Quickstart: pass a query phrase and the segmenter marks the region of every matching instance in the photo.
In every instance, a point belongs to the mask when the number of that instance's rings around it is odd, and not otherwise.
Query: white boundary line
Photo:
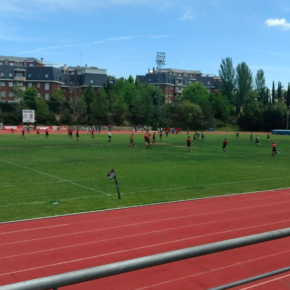
[[[254,217],[258,217],[266,215],[271,214],[279,213],[289,211],[289,209],[281,211],[268,212],[264,214],[259,214],[247,216],[231,219],[217,220],[219,221],[204,222],[196,224],[191,224],[189,225],[163,229],[159,230],[155,230],[147,232],[144,232],[136,234],[124,236],[120,236],[113,238],[109,238],[101,240],[93,241],[66,246],[54,248],[50,248],[33,252],[28,252],[15,255],[5,256],[0,256],[0,260],[5,259],[35,254],[53,251],[64,249],[77,247],[101,243],[108,241],[116,240],[121,239],[131,238],[144,235],[170,231],[178,229],[183,229],[193,227],[197,227],[205,225],[217,223],[221,222],[225,222],[235,220],[240,220]],[[11,243],[5,245],[10,245],[14,243],[12,242],[13,243]],[[211,234],[215,235],[215,232]]]
[[[138,216],[142,216],[151,215],[157,213],[164,213],[170,211],[170,212],[177,211],[182,211],[187,210],[189,209],[194,210],[206,207],[214,206],[217,204],[212,203],[210,204],[200,205],[195,207],[191,206],[189,206],[173,209],[161,210],[155,211],[151,211],[144,213],[142,213],[126,215],[121,216],[121,218],[130,218]],[[70,226],[80,224],[88,223],[92,223],[98,221],[98,222],[110,220],[120,219],[120,215],[116,217],[111,217],[99,219],[92,219],[84,221],[76,222],[71,222],[66,225]],[[222,205],[239,203],[240,201],[233,200],[231,201],[222,203]],[[266,199],[272,199],[276,197],[272,195],[272,196],[265,197],[264,196],[263,201]],[[259,198],[252,198],[249,200],[250,202],[258,200],[261,200],[260,196]],[[0,233],[0,234],[13,233],[14,231],[10,231],[12,232],[6,232]],[[35,228],[30,228],[31,231],[35,230]],[[27,231],[29,229],[24,229],[23,231]],[[22,230],[18,230],[15,232],[18,232]]]
[[[144,221],[143,222],[127,224],[115,226],[104,228],[92,229],[84,231],[76,232],[72,232],[64,234],[52,236],[51,235],[49,236],[27,240],[19,240],[2,244],[0,244],[0,246],[8,245],[17,244],[42,240],[56,238],[61,237],[78,235],[86,233],[98,232],[108,230],[124,228],[134,226],[147,224],[166,221],[173,220],[183,219],[186,218],[199,216],[203,216],[228,212],[248,209],[259,208],[272,205],[289,203],[290,201],[287,202],[283,201],[284,202],[271,203],[260,205],[262,204],[248,207],[230,209],[212,212],[210,212],[195,214],[181,216],[175,217],[168,217],[164,219]],[[72,224],[70,225],[74,225],[76,224]]]
[[[72,216],[79,215],[83,215],[93,213],[103,212],[126,209],[148,207],[159,205],[169,204],[180,203],[190,201],[204,200],[212,198],[216,199],[217,198],[236,196],[243,195],[259,193],[262,193],[275,191],[288,190],[290,189],[290,187],[285,187],[287,188],[282,188],[266,190],[251,192],[238,193],[213,196],[198,198],[189,199],[173,201],[148,204],[142,205],[138,205],[126,207],[121,207],[102,210],[89,211],[85,212],[74,213],[68,214],[51,216],[43,217],[28,219],[12,221],[5,222],[1,222],[0,225],[4,224],[8,224],[22,222],[32,221],[44,219],[52,219],[56,218]]]
[[[277,278],[272,279],[264,282],[259,283],[255,285],[246,287],[247,288],[241,288],[241,290],[245,290],[257,287],[261,285],[267,284],[272,282],[275,281],[285,278],[290,276],[290,274],[282,276],[281,276]],[[289,285],[288,286],[289,288]]]
[[[93,191],[104,194],[104,195],[111,196],[111,194],[91,188],[81,185],[72,181],[67,180],[53,175],[49,174],[27,167],[11,162],[0,159],[0,161],[5,163],[29,170],[40,174],[54,178],[55,178],[64,182],[72,184],[88,190]]]
[[[41,269],[49,267],[74,263],[86,260],[96,259],[96,258],[108,256],[122,253],[126,252],[130,252],[143,249],[166,245],[179,242],[191,240],[205,237],[209,236],[229,233],[236,232],[249,229],[258,228],[264,226],[266,226],[278,224],[286,222],[289,222],[290,220],[285,220],[283,221],[275,222],[247,227],[234,229],[232,230],[228,230],[215,233],[209,233],[209,234],[192,237],[174,240],[172,240],[165,242],[154,244],[147,245],[145,246],[127,249],[118,251],[95,255],[96,256],[90,256],[82,258],[75,259],[73,260],[69,260],[57,263],[50,264],[41,266],[30,268],[14,271],[12,271],[15,275],[15,273],[19,273]],[[11,271],[7,273],[1,273],[0,276],[10,275]]]
[[[190,278],[201,275],[210,273],[229,268],[236,266],[240,266],[241,264],[245,264],[259,260],[265,259],[271,257],[284,254],[290,252],[290,250],[286,251],[280,252],[273,254],[264,256],[257,258],[244,261],[218,268],[191,275],[174,279],[170,280],[169,280],[155,284],[150,285],[140,288],[133,289],[136,290],[142,290],[151,288],[178,281]],[[240,290],[245,290],[245,288],[244,288]]]

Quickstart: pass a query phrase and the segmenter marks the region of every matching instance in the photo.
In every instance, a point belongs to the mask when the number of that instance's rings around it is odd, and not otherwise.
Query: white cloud
[[[18,52],[21,53],[33,53],[37,52],[63,48],[76,47],[83,46],[100,44],[109,42],[120,41],[135,39],[142,38],[154,39],[161,38],[169,37],[169,35],[140,35],[138,36],[125,36],[113,38],[108,38],[104,40],[102,40],[91,42],[74,44],[58,46],[52,46],[44,48],[42,48],[26,51]]]
[[[289,24],[285,18],[281,19],[271,19],[273,18],[269,19],[265,22],[268,27],[276,26],[280,26],[281,27],[285,30],[290,30],[290,22]]]
[[[180,19],[182,21],[191,21],[196,18],[196,14],[195,16],[189,9],[188,11],[186,11]]]

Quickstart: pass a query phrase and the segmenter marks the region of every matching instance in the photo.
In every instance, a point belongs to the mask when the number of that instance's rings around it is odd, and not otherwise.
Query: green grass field
[[[129,135],[117,135],[113,133],[112,144],[107,144],[107,135],[96,135],[96,140],[91,140],[89,134],[82,134],[79,143],[75,139],[71,140],[65,135],[50,135],[49,140],[42,135],[40,139],[34,134],[26,134],[26,140],[20,140],[20,133],[12,135],[0,135],[0,179],[1,183],[0,204],[0,222],[7,221],[105,209],[177,200],[272,189],[290,187],[289,171],[290,151],[290,136],[270,136],[276,143],[280,155],[273,158],[271,154],[271,143],[267,143],[265,134],[260,136],[261,147],[256,147],[254,143],[248,141],[249,135],[242,135],[240,140],[235,140],[235,134],[206,134],[206,142],[194,142],[191,148],[191,153],[185,153],[187,134],[173,135],[163,138],[163,144],[158,144],[160,138],[152,150],[145,149],[143,135],[135,135],[136,149],[128,149],[129,141]],[[114,182],[108,179],[107,174],[113,167],[116,171],[122,198],[118,200]],[[226,154],[221,151],[223,138],[227,138],[229,142]],[[52,204],[52,201],[58,201],[57,205]]]

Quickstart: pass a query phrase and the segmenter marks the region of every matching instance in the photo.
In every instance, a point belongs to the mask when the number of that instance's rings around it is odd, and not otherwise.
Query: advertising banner
[[[35,121],[35,111],[33,110],[23,110],[23,123],[34,123]]]

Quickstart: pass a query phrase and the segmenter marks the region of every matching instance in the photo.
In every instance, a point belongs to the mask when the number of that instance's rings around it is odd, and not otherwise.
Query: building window
[[[47,74],[45,74],[45,78],[48,78],[50,76]]]
[[[45,90],[49,90],[49,83],[45,83]]]
[[[0,82],[0,87],[5,87],[5,82]]]
[[[37,97],[39,98],[40,97],[40,93],[37,93]]]
[[[4,65],[4,62],[2,61],[0,61],[0,65]]]
[[[9,92],[9,97],[13,97],[13,92]]]
[[[5,73],[4,72],[0,72],[0,76],[5,76]]]
[[[10,66],[14,66],[15,64],[16,63],[12,62],[11,61]]]
[[[40,83],[37,83],[37,88],[40,88]]]
[[[3,98],[7,97],[6,96],[6,92],[5,91],[1,91],[0,93],[0,97]]]
[[[28,87],[31,88],[32,88],[32,83],[28,83]]]
[[[16,85],[20,87],[23,87],[23,83],[21,82],[16,82]]]
[[[95,81],[91,80],[91,84],[95,83],[93,82]]]
[[[33,67],[33,63],[30,63],[29,66],[32,67]]]
[[[148,81],[151,82],[151,78],[150,77]]]
[[[49,94],[47,93],[45,93],[45,100],[48,101],[49,99]]]
[[[13,87],[13,82],[9,82],[9,87]]]
[[[210,85],[210,82],[208,82],[208,85]]]
[[[13,73],[9,73],[9,77],[13,77]]]
[[[29,72],[28,77],[29,78],[31,78],[31,74]]]

